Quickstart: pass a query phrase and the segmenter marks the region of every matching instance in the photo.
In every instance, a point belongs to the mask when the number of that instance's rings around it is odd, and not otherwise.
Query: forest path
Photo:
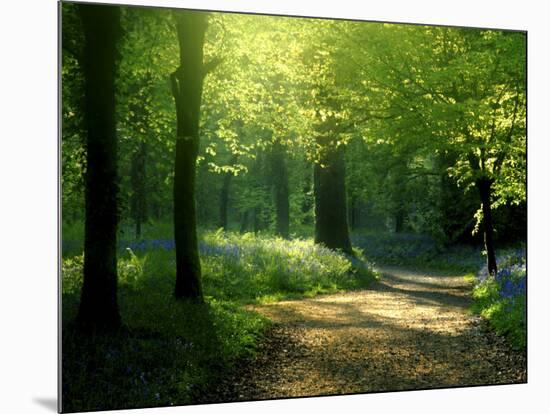
[[[369,289],[322,296],[310,299],[285,301],[251,307],[273,320],[275,325],[260,349],[258,358],[217,389],[218,397],[221,401],[250,400],[305,396],[487,384],[522,382],[526,380],[524,355],[510,350],[502,339],[484,329],[481,320],[468,313],[470,287],[463,277],[385,267],[379,269],[384,277]]]

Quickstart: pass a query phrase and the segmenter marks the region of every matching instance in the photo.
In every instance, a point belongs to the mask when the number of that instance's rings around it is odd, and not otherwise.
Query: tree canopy
[[[119,208],[123,224],[133,220],[139,237],[141,223],[171,217],[178,120],[170,84],[191,58],[180,54],[178,16],[193,14],[207,22],[200,61],[203,80],[198,118],[198,142],[196,160],[197,225],[260,231],[269,229],[287,237],[302,233],[319,219],[321,199],[342,201],[329,212],[341,211],[338,227],[358,227],[429,234],[444,243],[478,240],[471,233],[495,234],[497,241],[513,233],[503,218],[526,211],[526,38],[524,33],[490,29],[478,29],[200,12],[174,12],[167,9],[120,7],[123,32],[118,48],[117,103],[118,166],[120,173]],[[82,220],[86,149],[81,108],[83,36],[74,4],[63,4],[63,200],[66,220]],[[352,251],[345,234],[335,247]],[[482,227],[484,215],[493,227]],[[325,175],[333,181],[325,185],[321,181]],[[333,172],[340,171],[342,176],[334,181]],[[319,243],[332,244],[321,237]]]

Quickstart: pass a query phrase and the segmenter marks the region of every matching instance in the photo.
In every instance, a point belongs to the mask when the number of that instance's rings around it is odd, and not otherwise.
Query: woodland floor
[[[380,269],[384,277],[369,289],[316,297],[312,299],[285,301],[251,307],[276,322],[260,348],[256,359],[245,364],[233,375],[216,388],[215,395],[204,396],[204,401],[240,401],[305,396],[310,396],[492,384],[521,383],[526,381],[526,362],[525,353],[512,350],[503,339],[490,332],[483,321],[468,312],[470,287],[463,277],[436,273],[420,272],[388,267]]]

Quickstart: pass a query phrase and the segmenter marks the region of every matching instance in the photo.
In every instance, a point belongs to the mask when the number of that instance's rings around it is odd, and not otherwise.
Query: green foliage
[[[62,277],[62,294],[73,295],[77,295],[82,284],[83,255],[75,255],[75,256],[63,259],[62,264],[62,271],[61,269]]]
[[[126,250],[129,257],[127,260],[123,259],[118,259],[118,269],[117,267],[119,285],[126,285],[131,286],[135,285],[139,278],[143,276],[144,270],[145,265],[147,260],[147,255],[140,257],[133,252],[131,248],[127,248]]]
[[[210,298],[204,306],[172,299],[173,268],[168,273],[170,252],[154,252],[140,257],[130,252],[119,260],[119,272],[120,278],[119,301],[126,329],[113,336],[98,336],[90,337],[76,333],[71,323],[76,311],[81,282],[82,256],[64,260],[63,267],[63,333],[63,391],[64,411],[75,411],[188,404],[197,402],[202,394],[225,373],[232,369],[237,361],[252,357],[258,340],[268,324],[267,320],[232,303]]]
[[[205,306],[172,300],[167,291],[142,291],[131,293],[123,290],[122,312],[128,328],[115,335],[89,337],[76,334],[72,326],[65,325],[63,337],[63,395],[64,411],[77,411],[178,405],[196,403],[207,390],[225,373],[234,368],[236,362],[252,356],[258,339],[268,324],[266,320],[231,303],[210,301]]]
[[[433,212],[439,197],[438,180],[421,183],[418,178],[429,175],[452,178],[446,185],[453,185],[453,180],[466,193],[479,177],[488,177],[494,181],[493,209],[504,203],[521,204],[525,198],[525,34],[496,31],[382,24],[355,24],[342,31],[342,43],[351,45],[352,51],[345,54],[350,78],[350,100],[367,109],[366,121],[355,126],[369,146],[365,171],[374,171],[366,181],[370,184],[366,195],[391,214],[396,204],[416,213],[425,207],[409,197],[421,192]],[[376,193],[377,184],[383,188],[382,197]],[[433,214],[431,221],[437,220],[439,214]],[[397,168],[392,165],[392,160],[396,160]],[[375,174],[378,168],[383,174]]]
[[[493,206],[497,231],[521,239],[526,195],[526,141],[525,34],[500,31],[290,18],[209,12],[204,54],[210,71],[204,80],[200,125],[201,146],[197,162],[196,197],[199,223],[204,230],[219,226],[220,193],[225,174],[232,174],[228,211],[230,229],[241,229],[244,233],[204,231],[200,247],[206,306],[171,300],[175,272],[174,251],[120,249],[118,263],[120,308],[128,330],[112,338],[77,338],[69,323],[76,315],[82,279],[82,253],[86,148],[83,144],[82,72],[81,67],[82,32],[73,4],[63,3],[62,104],[62,150],[64,375],[67,410],[165,405],[196,402],[204,389],[239,359],[250,355],[267,321],[241,308],[241,304],[307,296],[366,286],[377,277],[368,261],[470,272],[478,267],[482,259],[475,248],[454,245],[471,240],[480,201],[471,189],[481,176],[493,179]],[[141,161],[146,212],[141,239],[173,239],[172,206],[176,114],[168,80],[178,61],[178,47],[171,10],[122,7],[123,35],[117,79],[117,128],[119,148],[119,243],[135,240],[132,202],[138,191],[132,177],[137,160]],[[346,192],[358,216],[354,259],[315,245],[311,241],[313,219],[312,164],[322,162],[324,153],[346,145]],[[521,347],[524,302],[505,303],[494,295],[496,287],[489,281],[474,290],[478,309],[501,332],[508,332]],[[291,242],[269,236],[274,227],[273,178],[268,156],[275,146],[281,147],[288,170]],[[135,156],[144,147],[142,159]]]
[[[473,296],[475,300],[473,311],[488,319],[491,325],[499,334],[507,336],[515,347],[520,348],[525,348],[526,344],[526,299],[524,295],[516,299],[504,299],[499,296],[498,289],[498,283],[494,280],[488,280],[475,287]]]
[[[320,246],[314,245],[311,239],[295,239],[290,241],[279,238],[248,233],[241,235],[235,233],[209,232],[203,236],[206,245],[202,263],[205,294],[216,298],[247,301],[266,300],[273,298],[308,296],[321,293],[366,286],[377,277],[370,264],[363,260],[359,266],[343,255]]]
[[[353,244],[361,248],[365,257],[370,261],[379,264],[405,266],[422,270],[430,269],[455,272],[476,272],[483,262],[480,249],[472,246],[460,245],[444,246],[431,237],[426,235],[404,233],[400,234],[375,232],[357,232],[352,235]]]
[[[503,259],[499,260],[500,269],[496,276],[487,276],[485,271],[480,273],[481,279],[472,279],[475,283],[473,291],[474,303],[471,310],[487,319],[496,332],[507,337],[513,346],[519,349],[525,349],[527,338],[527,319],[526,296],[525,288],[526,284],[525,252],[524,247],[519,249],[521,253],[518,256],[517,249],[509,249],[502,252]]]
[[[76,334],[71,323],[76,315],[82,279],[83,255],[64,258],[62,266],[63,333],[63,398],[65,411],[88,410],[187,404],[199,402],[202,394],[240,361],[253,357],[258,342],[269,323],[265,318],[242,307],[244,303],[269,301],[307,296],[349,288],[366,286],[377,277],[368,262],[357,260],[353,263],[343,255],[315,245],[311,240],[285,240],[271,237],[209,231],[204,233],[201,256],[206,304],[200,305],[175,300],[172,296],[175,273],[174,262],[175,256],[172,250],[156,249],[142,253],[129,248],[119,254],[118,265],[120,310],[126,329],[113,336],[88,337]]]
[[[229,200],[230,228],[241,228],[244,214],[255,210],[259,229],[271,228],[274,222],[271,195],[271,176],[266,171],[266,156],[275,142],[283,146],[289,167],[291,231],[313,220],[313,204],[307,190],[310,167],[304,160],[319,162],[322,152],[346,144],[348,196],[384,221],[379,227],[398,228],[401,220],[405,231],[428,233],[447,243],[465,241],[474,228],[472,220],[479,204],[472,207],[472,185],[481,174],[494,178],[493,208],[521,205],[525,200],[526,149],[525,132],[525,35],[501,31],[305,19],[218,13],[210,13],[205,45],[205,64],[211,68],[204,82],[197,184],[200,226],[211,227],[219,223],[219,193],[225,172],[234,173]],[[170,10],[122,7],[122,22],[126,32],[121,45],[120,71],[117,82],[120,148],[120,213],[126,221],[136,191],[131,182],[132,160],[142,141],[147,143],[145,188],[148,219],[165,220],[171,216],[175,113],[168,82],[170,71],[177,66],[177,40]],[[64,4],[63,91],[63,192],[64,220],[83,220],[83,182],[85,150],[82,145],[80,97],[82,93],[78,56],[82,40],[73,5]],[[228,162],[235,153],[240,159],[234,163]]]

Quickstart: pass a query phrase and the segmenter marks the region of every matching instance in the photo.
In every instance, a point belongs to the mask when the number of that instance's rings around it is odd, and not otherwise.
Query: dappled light
[[[161,8],[61,2],[61,287],[61,391],[63,412],[136,408],[290,397],[526,382],[527,274],[526,33],[502,30],[255,15]]]
[[[269,338],[272,354],[246,370],[246,378],[232,378],[238,385],[239,394],[232,397],[238,400],[267,399],[288,396],[331,395],[335,394],[505,383],[524,381],[526,377],[507,366],[501,357],[510,352],[504,343],[487,337],[486,329],[478,319],[468,318],[468,283],[462,278],[419,273],[392,268],[383,268],[383,281],[372,289],[299,301],[285,301],[252,308],[271,318],[280,327],[276,331],[277,338]],[[422,299],[415,296],[419,285],[428,281],[432,287],[420,289],[427,294]],[[287,336],[291,339],[288,344],[279,342]],[[519,366],[525,362],[520,358],[513,361]]]

